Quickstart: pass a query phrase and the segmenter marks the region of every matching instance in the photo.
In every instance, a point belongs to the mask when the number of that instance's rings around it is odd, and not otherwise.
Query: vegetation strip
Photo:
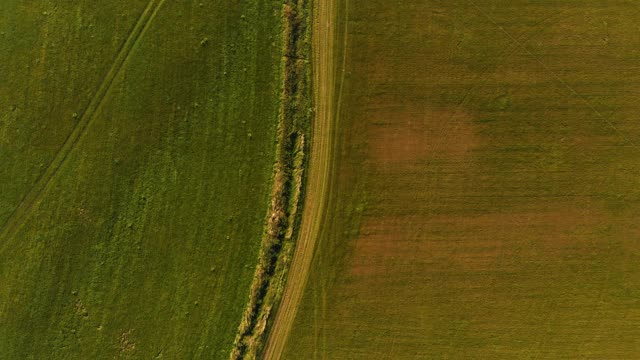
[[[262,353],[266,332],[273,320],[273,315],[281,300],[297,233],[296,229],[300,219],[300,209],[303,199],[303,185],[307,150],[309,146],[305,138],[313,112],[311,97],[311,75],[309,59],[310,49],[310,8],[308,0],[287,0],[283,6],[283,30],[282,34],[283,56],[281,107],[278,122],[276,158],[274,168],[273,187],[262,245],[249,297],[230,356],[231,359],[255,359]]]
[[[335,153],[336,123],[337,119],[334,112],[336,98],[334,96],[336,73],[334,46],[336,34],[336,28],[333,23],[337,9],[334,1],[316,0],[313,4],[313,61],[315,114],[313,128],[314,139],[308,169],[304,214],[301,219],[296,249],[292,260],[286,287],[276,317],[270,330],[264,353],[264,359],[280,359],[294,320],[306,284],[315,247],[325,215],[330,185],[329,179],[336,164],[332,160]]]

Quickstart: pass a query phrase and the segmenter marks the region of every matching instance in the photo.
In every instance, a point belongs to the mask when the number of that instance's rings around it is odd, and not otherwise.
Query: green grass
[[[634,28],[640,16],[631,3],[524,1],[437,1],[400,3],[377,0],[349,5],[347,61],[338,121],[340,149],[326,218],[306,290],[283,358],[292,359],[626,359],[638,357],[639,345],[640,250],[638,243],[640,206],[638,184],[640,132],[636,94],[639,88],[636,49],[640,44]],[[336,26],[344,26],[346,11],[342,10]]]
[[[4,359],[77,358],[227,358],[245,305],[258,254],[270,193],[281,79],[280,4],[269,1],[207,3],[164,2],[149,25],[125,53],[120,51],[147,3],[139,0],[125,3],[2,1],[0,24],[0,196],[0,225],[10,220],[12,230],[0,242],[0,357]],[[78,141],[64,150],[63,144],[78,122],[88,125],[78,131]],[[113,81],[105,85],[106,74],[115,67]],[[60,166],[53,172],[48,164],[58,161]],[[121,52],[123,65],[113,67]],[[105,96],[94,100],[102,87]],[[85,112],[94,101],[95,111]],[[25,216],[11,217],[16,210]]]
[[[282,32],[283,54],[281,104],[277,132],[276,160],[274,166],[273,186],[269,215],[247,306],[240,324],[230,359],[253,359],[262,357],[266,338],[275,319],[275,315],[282,298],[293,253],[296,246],[298,229],[302,214],[298,209],[303,207],[304,173],[308,165],[307,154],[310,145],[305,142],[305,134],[310,135],[310,124],[313,114],[313,96],[311,88],[311,65],[309,59],[311,55],[311,4],[305,0],[293,0],[284,2],[282,10],[283,20]]]

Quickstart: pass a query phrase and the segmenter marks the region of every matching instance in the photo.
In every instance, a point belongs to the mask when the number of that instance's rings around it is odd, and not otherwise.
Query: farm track
[[[335,16],[335,2],[326,0],[318,0],[314,2],[313,37],[313,70],[314,98],[316,110],[313,128],[313,141],[310,159],[308,183],[299,234],[282,300],[270,331],[264,353],[264,359],[277,359],[281,358],[288,337],[308,278],[311,262],[324,218],[329,191],[329,181],[332,170],[332,161],[335,145],[336,129],[334,107],[335,74],[334,53],[335,27],[333,23]]]
[[[6,221],[0,231],[0,256],[6,251],[11,240],[19,228],[19,226],[26,218],[45,192],[47,188],[80,140],[94,119],[97,113],[111,89],[115,79],[121,72],[135,47],[140,41],[165,1],[166,0],[150,0],[121,47],[118,52],[112,64],[84,112],[79,118],[73,129],[46,169],[27,193]]]

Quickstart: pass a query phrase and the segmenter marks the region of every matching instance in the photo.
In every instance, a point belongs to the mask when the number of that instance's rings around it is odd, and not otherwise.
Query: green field
[[[3,0],[0,9],[0,359],[216,359],[264,357],[274,359],[635,359],[640,353],[640,168],[639,35],[640,12],[632,1],[429,0],[404,2],[331,0],[174,1],[160,0],[103,1]]]
[[[5,0],[0,2],[0,241],[0,359],[154,359],[227,358],[246,302],[255,268],[269,202],[281,84],[281,3],[267,0],[202,2],[148,1],[29,1]]]
[[[295,359],[635,359],[640,353],[640,247],[638,243],[640,207],[640,169],[639,76],[637,24],[640,14],[632,1],[419,1],[397,2],[373,0],[365,2],[342,1],[332,25],[338,29],[335,54],[337,85],[332,89],[339,130],[327,210],[322,226],[307,285],[283,358]],[[343,51],[347,62],[341,67]]]

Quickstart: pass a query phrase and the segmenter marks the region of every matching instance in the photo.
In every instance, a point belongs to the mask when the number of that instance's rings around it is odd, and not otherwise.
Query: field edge
[[[300,224],[298,242],[287,281],[279,308],[268,335],[267,342],[263,355],[264,359],[280,359],[290,334],[308,279],[318,240],[322,230],[322,225],[325,218],[336,166],[335,156],[338,152],[336,139],[338,134],[336,100],[335,96],[337,67],[335,59],[336,51],[335,45],[338,34],[335,24],[339,9],[334,2],[322,0],[314,0],[311,7],[313,15],[312,26],[313,97],[314,101],[313,145],[309,160],[309,169],[307,190],[305,196],[304,212]]]
[[[313,103],[311,90],[310,41],[311,0],[287,0],[282,6],[282,64],[281,103],[277,123],[276,156],[272,180],[272,193],[259,255],[247,303],[236,336],[230,356],[232,360],[258,358],[264,348],[264,343],[283,295],[288,272],[295,246],[304,198],[305,183],[308,164],[307,157],[310,147],[311,118],[313,117]]]

